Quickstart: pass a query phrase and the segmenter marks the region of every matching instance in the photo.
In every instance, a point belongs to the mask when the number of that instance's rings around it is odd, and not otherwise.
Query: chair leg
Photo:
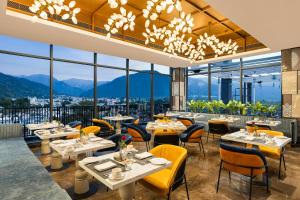
[[[284,154],[282,154],[282,156],[285,172],[286,170],[286,166]]]
[[[189,200],[189,195],[187,183],[185,174],[184,173],[184,178],[186,191],[187,196],[188,200]]]
[[[229,171],[228,170],[229,180],[231,183],[231,172]]]
[[[170,187],[167,199],[170,200],[171,195],[171,191],[172,191],[171,187]]]
[[[278,179],[280,179],[281,175],[281,170],[282,160],[282,156],[281,154],[279,162],[279,166]]]
[[[219,188],[220,178],[222,167],[222,165],[223,161],[221,160],[219,168],[219,172],[217,184],[217,188],[216,192],[218,192]]]
[[[148,148],[148,142],[145,142],[146,146],[146,150],[149,151]]]
[[[202,140],[202,138],[200,138],[200,141],[203,153],[203,154],[205,158],[205,152]]]
[[[269,180],[268,167],[266,167],[266,173],[265,171],[266,180],[267,190],[267,194],[269,191]]]
[[[253,175],[253,168],[251,168],[251,172],[250,183],[250,189],[249,196],[249,200],[251,200],[252,196],[252,189]]]
[[[208,144],[209,133],[208,131],[207,134],[207,142]]]

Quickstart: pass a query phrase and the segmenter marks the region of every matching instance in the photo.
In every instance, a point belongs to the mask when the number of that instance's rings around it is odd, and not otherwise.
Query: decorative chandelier
[[[197,37],[195,42],[191,36],[194,25],[194,19],[190,14],[186,14],[182,9],[181,0],[148,0],[146,8],[142,10],[145,21],[145,30],[142,34],[145,38],[145,44],[154,43],[158,40],[161,41],[164,47],[163,51],[176,56],[179,55],[183,55],[189,58],[191,62],[201,60],[205,57],[207,48],[210,48],[214,53],[215,57],[228,54],[235,54],[238,49],[238,45],[230,39],[227,42],[221,41],[214,35],[208,34],[206,33]],[[72,0],[69,4],[65,4],[63,0],[35,0],[31,7],[28,9],[35,14],[32,21],[36,21],[38,17],[47,20],[49,14],[54,15],[62,15],[63,20],[71,19],[74,24],[77,24],[76,15],[80,12],[80,8],[75,8],[76,2]],[[113,13],[108,19],[104,27],[107,32],[107,37],[110,38],[112,34],[117,34],[120,30],[125,31],[127,30],[134,31],[136,17],[132,11],[127,11],[124,7],[128,2],[128,0],[106,0],[111,9],[118,9],[119,12]],[[179,12],[179,16],[173,18],[169,24],[159,27],[152,22],[158,20],[161,13],[165,11],[169,14],[175,10]],[[209,25],[209,34],[210,32],[210,23]]]
[[[35,14],[32,19],[34,23],[37,19],[39,17],[46,20],[48,19],[48,15],[49,13],[52,15],[56,14],[57,15],[61,15],[62,13],[62,19],[64,20],[71,19],[74,24],[77,24],[77,20],[76,15],[80,12],[80,8],[75,8],[76,3],[75,1],[71,1],[68,5],[64,3],[64,0],[35,0],[34,2],[29,8],[31,12],[35,13]]]

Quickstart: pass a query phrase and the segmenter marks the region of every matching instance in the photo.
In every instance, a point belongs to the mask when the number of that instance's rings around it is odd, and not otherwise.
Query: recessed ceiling
[[[181,0],[184,13],[190,13],[194,19],[194,26],[192,32],[190,35],[195,43],[197,38],[205,33],[216,35],[220,40],[226,42],[230,39],[236,42],[239,46],[238,53],[245,52],[249,52],[265,48],[265,46],[244,30],[227,18],[222,15],[222,14],[202,0]],[[55,16],[49,19],[49,21],[77,28],[82,30],[101,35],[106,35],[108,31],[105,31],[104,26],[107,22],[108,18],[116,11],[110,7],[107,0],[76,0],[76,7],[82,8],[77,17],[79,23],[75,25],[70,20],[66,21],[61,20]],[[147,7],[147,0],[128,0],[128,3],[123,7],[129,12],[131,10],[136,17],[135,23],[136,23],[134,31],[127,30],[125,31],[120,31],[116,34],[112,36],[115,39],[148,48],[161,51],[164,47],[161,41],[157,41],[153,44],[145,45],[145,38],[142,33],[145,31],[145,20],[142,10]],[[9,0],[7,6],[8,10],[28,15],[32,15],[28,8],[33,4],[34,0]],[[162,12],[154,23],[158,28],[169,24],[174,17],[178,17],[179,13],[176,10],[169,14]],[[213,58],[215,53],[210,49],[206,54],[205,59]],[[183,57],[185,55],[178,55]],[[66,0],[65,2],[71,2]]]

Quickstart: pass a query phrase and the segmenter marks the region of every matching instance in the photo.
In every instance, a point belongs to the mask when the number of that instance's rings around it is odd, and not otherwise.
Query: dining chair
[[[279,165],[278,178],[280,179],[281,175],[282,161],[283,163],[285,171],[286,169],[286,164],[284,155],[285,151],[285,148],[279,149],[281,148],[275,148],[261,145],[260,144],[259,149],[265,156],[275,159],[278,159],[279,161]],[[258,130],[257,133],[264,133],[273,137],[276,136],[284,136],[284,134],[283,132],[267,130]]]
[[[208,125],[209,129],[207,135],[207,143],[208,141],[209,134],[212,134],[213,136],[213,140],[215,134],[220,135],[224,135],[230,133],[230,129],[227,121],[219,120],[208,120]]]
[[[127,126],[127,130],[128,134],[132,136],[132,141],[135,142],[143,142],[146,144],[146,148],[148,152],[150,150],[150,146],[151,134],[147,133],[147,131],[141,126],[133,124],[128,124]]]
[[[249,199],[251,199],[252,195],[252,186],[253,178],[258,175],[266,175],[266,179],[267,193],[269,190],[268,169],[268,165],[264,155],[257,149],[251,148],[246,148],[220,143],[220,157],[221,159],[220,164],[216,190],[218,193],[219,189],[220,179],[222,169],[228,170],[229,174],[229,179],[232,172],[247,176],[250,178]]]
[[[181,117],[178,117],[177,120],[181,122],[183,123],[181,124],[183,124],[187,127],[189,127],[195,123],[193,119]]]
[[[67,124],[68,125],[72,128],[74,128],[80,131],[80,130],[82,126],[82,122],[78,121],[74,121]],[[78,134],[73,134],[65,137],[67,138],[65,139],[71,139],[76,138]]]
[[[256,125],[255,126],[247,124],[246,127],[247,132],[252,133],[256,131],[257,130],[271,130],[271,128],[269,126],[261,125],[260,126]]]
[[[94,126],[97,126],[101,128],[101,130],[97,136],[101,137],[105,137],[110,136],[114,134],[115,134],[114,129],[114,128],[111,124],[104,120],[100,119],[92,119],[92,122]]]
[[[205,158],[205,152],[202,140],[202,136],[207,133],[206,132],[204,129],[204,125],[201,125],[195,124],[189,127],[179,136],[180,140],[180,142],[183,144],[184,148],[186,143],[191,143],[198,144],[199,146],[200,151],[201,153],[201,148],[204,156]]]
[[[154,156],[164,158],[172,162],[171,167],[167,168],[155,173],[145,177],[145,178],[139,182],[147,188],[151,190],[162,196],[167,197],[168,200],[171,198],[171,193],[175,190],[180,186],[184,184],[185,186],[187,197],[189,200],[189,195],[186,178],[185,174],[185,170],[187,154],[187,150],[181,147],[172,145],[165,144],[156,147],[150,150],[150,151]]]
[[[67,124],[67,125],[71,127],[72,128],[74,128],[80,130],[82,125],[82,122],[80,121],[74,121]]]
[[[158,128],[153,132],[154,138],[154,147],[158,146],[159,145],[166,144],[179,145],[179,136],[175,129],[168,128]]]

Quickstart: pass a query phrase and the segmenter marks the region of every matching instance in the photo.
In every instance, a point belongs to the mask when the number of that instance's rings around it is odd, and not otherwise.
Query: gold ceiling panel
[[[245,51],[245,42],[245,40],[247,45],[251,45],[246,50],[254,48],[262,48],[266,47],[220,13],[209,5],[203,0],[182,0],[181,2],[184,13],[190,13],[194,19],[194,23],[193,32],[189,36],[193,38],[193,43],[195,43],[197,38],[205,33],[214,34],[221,40],[227,41],[231,39],[237,42],[239,46],[238,52]],[[78,22],[80,22],[76,25],[69,23],[70,25],[89,31],[95,32],[99,34],[105,34],[104,25],[112,14],[119,11],[119,9],[112,9],[107,2],[109,0],[76,0],[76,7],[81,8],[81,12],[77,15]],[[112,36],[121,40],[125,40],[132,43],[136,43],[140,45],[144,45],[145,38],[142,34],[145,30],[145,20],[142,11],[147,6],[147,0],[128,0],[127,4],[123,6],[127,11],[127,12],[132,11],[135,16],[136,14],[135,26],[134,31],[127,30],[125,31],[119,31],[118,34]],[[165,12],[161,13],[158,18],[154,23],[158,27],[162,27],[168,25],[173,18],[179,16],[179,11],[173,11],[170,15]],[[35,0],[10,0],[8,1],[22,5],[31,6]],[[147,46],[151,48],[162,49],[163,45],[161,41],[155,41],[156,46],[150,45]],[[18,7],[14,7],[9,4],[8,9],[11,9],[15,11],[26,12]],[[71,0],[65,0],[66,4]],[[56,21],[59,23],[64,23],[60,21]],[[50,20],[55,21],[52,17]]]

